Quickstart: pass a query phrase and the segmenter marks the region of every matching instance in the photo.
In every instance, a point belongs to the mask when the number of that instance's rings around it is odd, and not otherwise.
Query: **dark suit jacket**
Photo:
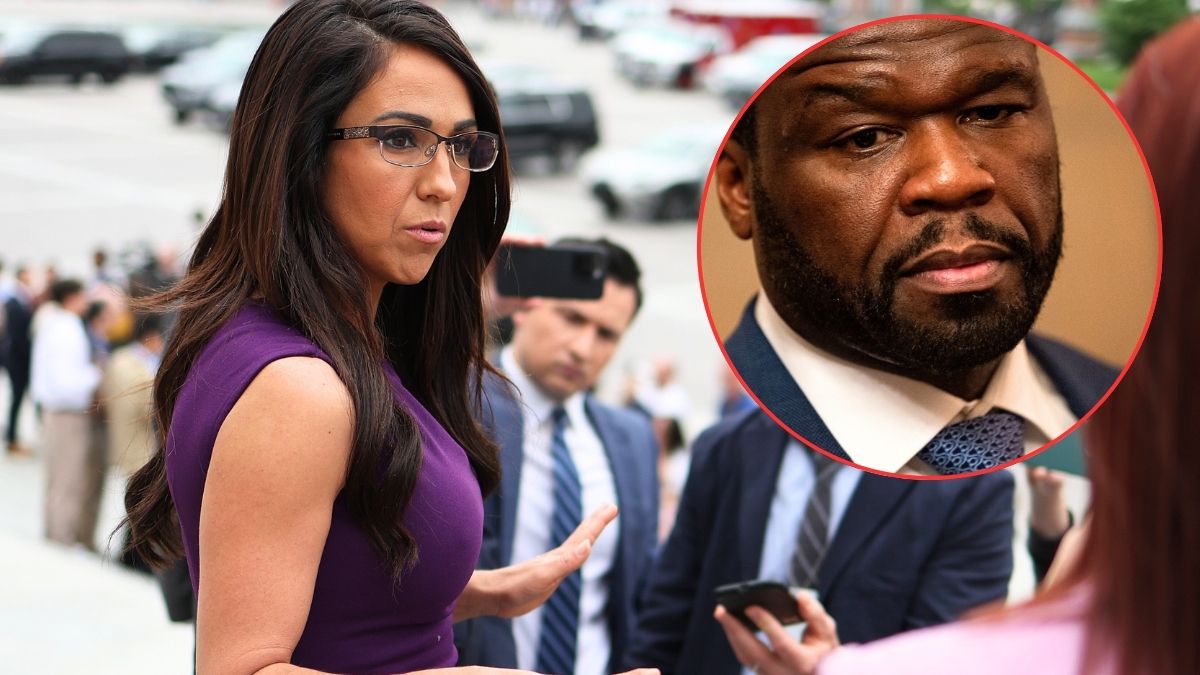
[[[837,622],[842,642],[870,641],[910,629],[953,620],[968,610],[1005,597],[1012,568],[1012,477],[1007,471],[956,480],[918,481],[887,478],[864,472],[822,563],[818,583],[819,598]],[[791,437],[758,409],[727,420],[700,435],[694,446],[693,463],[673,529],[650,575],[628,665],[657,666],[665,674],[735,674],[741,670],[719,624],[711,617],[715,607],[713,589],[720,585],[757,578],[770,507],[784,450]]]
[[[585,410],[606,451],[613,476],[619,509],[619,540],[615,563],[609,575],[609,625],[612,648],[610,664],[615,670],[627,648],[635,616],[634,599],[645,579],[657,542],[658,505],[657,444],[648,420],[642,415],[601,404],[589,396],[585,402]],[[485,403],[482,422],[500,444],[503,474],[500,488],[485,501],[484,540],[477,569],[492,569],[513,564],[512,552],[523,457],[523,421],[521,404],[507,382],[491,377],[485,383]],[[510,620],[493,617],[483,617],[455,625],[460,664],[516,668],[516,651]]]
[[[771,346],[754,317],[755,300],[751,300],[738,326],[725,343],[726,353],[747,386],[768,410],[796,433],[830,453],[849,460],[848,456],[823,422]],[[1118,374],[1117,370],[1057,341],[1031,333],[1026,338],[1026,345],[1032,357],[1047,374],[1076,418],[1085,415],[1115,382]]]

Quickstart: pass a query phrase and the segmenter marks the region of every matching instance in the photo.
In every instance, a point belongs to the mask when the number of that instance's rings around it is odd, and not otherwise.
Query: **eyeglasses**
[[[332,140],[344,140],[366,138],[378,139],[382,159],[391,164],[404,167],[421,167],[432,161],[440,144],[445,142],[450,156],[456,165],[471,172],[480,172],[488,170],[494,165],[499,153],[499,136],[493,133],[482,131],[466,132],[447,137],[422,127],[407,125],[383,125],[332,129],[326,136]]]

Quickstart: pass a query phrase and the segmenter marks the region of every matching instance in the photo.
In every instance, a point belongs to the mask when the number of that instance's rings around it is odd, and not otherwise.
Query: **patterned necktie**
[[[568,675],[574,672],[581,586],[581,572],[576,570],[563,581],[543,606],[540,636],[537,655],[537,670],[542,673]],[[567,418],[563,408],[556,408],[553,413],[554,425],[551,450],[553,465],[554,491],[554,511],[552,519],[549,544],[551,548],[561,545],[579,525],[582,519],[582,490],[579,476],[564,439],[563,434]]]
[[[812,463],[815,478],[813,488],[808,500],[797,538],[797,545],[791,562],[789,582],[793,585],[803,587],[817,587],[818,575],[820,565],[828,546],[832,482],[842,464],[820,453],[809,450],[807,453]]]
[[[1024,448],[1024,418],[1003,409],[994,408],[986,414],[961,421],[943,428],[916,456],[940,474],[947,475],[964,473],[993,467],[1021,456]]]

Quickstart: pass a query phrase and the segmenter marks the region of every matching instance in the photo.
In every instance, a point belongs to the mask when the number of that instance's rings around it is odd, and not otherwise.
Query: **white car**
[[[717,55],[729,52],[732,48],[732,40],[724,29],[716,26],[694,24],[675,20],[641,25],[624,31],[614,39],[611,45],[618,72],[636,84],[685,88],[692,87],[697,70]]]
[[[666,19],[669,14],[670,5],[662,0],[609,0],[605,2],[590,1],[574,3],[573,10],[580,38],[584,39],[591,38],[607,39],[636,24]]]
[[[656,221],[686,219],[695,219],[699,212],[700,199],[710,166],[728,129],[723,125],[683,125],[671,127],[645,137],[640,145],[624,148],[600,149],[584,157],[581,173],[590,192],[600,203],[608,218],[626,217]]]
[[[715,58],[700,76],[702,87],[723,99],[734,109],[740,109],[766,80],[792,59],[827,36],[823,34],[785,34],[758,37],[748,42],[736,52]]]

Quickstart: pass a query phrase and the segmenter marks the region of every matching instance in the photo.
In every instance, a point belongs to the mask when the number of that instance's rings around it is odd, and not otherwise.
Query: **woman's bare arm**
[[[201,675],[247,674],[258,672],[313,672],[286,666],[305,626],[320,559],[328,535],[334,499],[344,483],[353,434],[353,411],[348,391],[329,365],[320,359],[295,357],[272,362],[257,375],[230,411],[218,433],[206,481],[200,520],[200,575],[197,624],[197,672]]]

